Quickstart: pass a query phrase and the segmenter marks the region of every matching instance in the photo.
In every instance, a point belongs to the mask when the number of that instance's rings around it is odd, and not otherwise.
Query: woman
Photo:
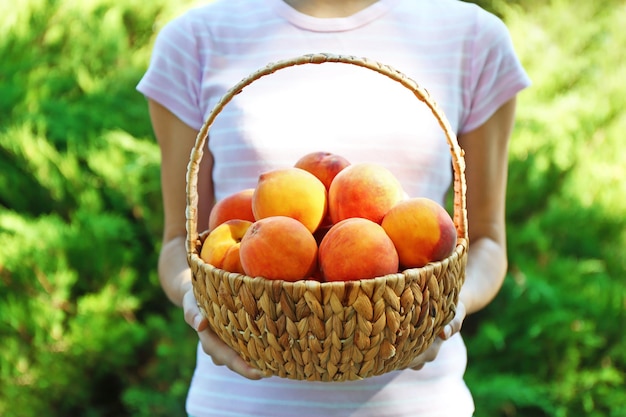
[[[508,141],[513,127],[516,95],[530,83],[514,52],[507,29],[499,19],[474,5],[452,0],[219,0],[192,10],[167,24],[158,36],[149,69],[137,88],[148,97],[152,123],[162,154],[162,184],[164,208],[164,242],[158,264],[162,288],[171,300],[183,308],[185,320],[198,332],[197,366],[187,400],[187,412],[194,417],[209,416],[472,416],[474,407],[471,395],[463,380],[467,356],[460,330],[464,317],[483,308],[495,297],[503,281],[507,267],[504,213]],[[185,173],[196,135],[216,101],[239,80],[270,62],[316,52],[362,56],[393,66],[426,87],[447,116],[465,152],[470,246],[466,276],[455,318],[429,351],[418,357],[410,368],[355,382],[323,383],[264,378],[217,338],[200,315],[192,290],[185,249]],[[352,162],[377,162],[392,170],[410,196],[426,196],[442,203],[451,183],[450,155],[442,132],[427,108],[403,87],[371,71],[344,64],[324,64],[285,69],[252,83],[223,110],[209,132],[208,151],[202,159],[198,185],[200,230],[204,230],[212,203],[232,193],[255,185],[260,172],[293,164],[299,157],[313,151],[329,151],[343,156]]]

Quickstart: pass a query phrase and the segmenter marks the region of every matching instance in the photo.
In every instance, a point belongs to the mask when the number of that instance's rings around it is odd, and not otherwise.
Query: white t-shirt
[[[200,129],[217,100],[235,83],[268,63],[310,53],[324,52],[365,57],[395,67],[429,91],[457,133],[470,132],[486,121],[498,108],[530,83],[517,58],[507,29],[499,19],[476,6],[456,0],[382,0],[347,18],[321,19],[301,14],[280,0],[218,0],[209,5],[191,10],[165,26],[158,36],[149,69],[137,89],[166,107],[192,128]],[[213,180],[217,199],[255,185],[261,171],[293,165],[305,153],[322,150],[340,154],[352,162],[377,162],[392,170],[410,196],[427,196],[441,203],[451,183],[450,152],[442,131],[427,107],[406,88],[373,71],[351,65],[327,63],[286,68],[254,82],[228,104],[210,129],[208,146],[214,158]],[[471,416],[474,404],[463,380],[467,354],[460,334],[443,344],[437,359],[420,371],[406,370],[354,382],[319,383],[272,378],[252,382],[222,367],[216,367],[199,347],[197,366],[187,400],[188,413],[193,416],[271,417],[372,416]]]

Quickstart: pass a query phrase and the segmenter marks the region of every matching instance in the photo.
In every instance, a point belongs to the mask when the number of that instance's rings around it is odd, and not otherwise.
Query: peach
[[[315,175],[325,186],[328,191],[335,176],[343,169],[350,165],[350,162],[345,158],[339,155],[323,151],[313,152],[305,155],[296,162],[295,167],[303,169]]]
[[[230,272],[243,273],[244,271],[240,261],[239,255],[241,240],[253,222],[239,219],[232,219],[223,222],[210,232],[204,241],[201,250],[200,257],[206,262],[216,267]]]
[[[256,221],[273,216],[285,216],[293,218],[301,222],[312,233],[318,228],[327,213],[327,192],[323,183],[316,177],[308,171],[294,167],[266,171],[259,176],[258,182],[252,197],[252,210]]]
[[[328,196],[328,207],[332,223],[334,224],[351,217],[360,217],[368,219],[380,224],[385,214],[398,202],[404,199],[405,193],[397,178],[387,169],[381,165],[370,163],[359,163],[350,165],[338,173],[331,184]]]
[[[345,281],[372,278],[398,272],[399,266],[399,258],[393,243],[380,225],[370,220],[363,218],[354,217],[343,220],[331,227],[322,240],[319,246],[319,265],[324,281]]]
[[[418,197],[402,201],[395,205],[383,218],[382,227],[394,243],[399,256],[400,264],[404,268],[422,267],[430,262],[439,261],[451,255],[456,246],[457,240],[457,232],[453,220],[446,210],[438,203],[428,198]]]
[[[311,232],[299,221],[293,218],[285,216],[271,216],[256,221],[248,229],[241,241],[240,252],[241,263],[246,275],[254,277],[263,277],[269,279],[282,279],[288,281],[295,281],[313,276],[317,267],[318,246]]]
[[[248,188],[232,194],[218,201],[213,207],[210,212],[208,226],[208,230],[211,231],[221,224],[228,220],[235,219],[245,220],[253,222],[255,219],[252,210],[252,197],[254,190],[253,188]]]

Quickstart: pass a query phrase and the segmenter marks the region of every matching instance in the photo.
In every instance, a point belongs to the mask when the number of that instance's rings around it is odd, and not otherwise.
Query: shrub
[[[497,7],[508,23],[522,59],[534,82],[532,88],[520,96],[517,126],[511,146],[508,210],[510,271],[503,289],[493,304],[468,322],[470,362],[467,381],[475,394],[479,414],[495,416],[620,416],[626,414],[625,361],[626,343],[621,335],[626,319],[626,293],[623,281],[626,262],[622,252],[626,239],[626,186],[623,180],[626,171],[621,160],[621,133],[626,124],[623,112],[625,92],[623,83],[616,81],[626,75],[618,57],[606,52],[619,49],[626,39],[618,29],[617,16],[626,9],[614,1],[601,4],[586,3],[579,8],[563,2],[547,2],[527,8],[497,3]]]
[[[0,55],[9,56],[0,67],[0,355],[0,413],[4,416],[184,416],[183,404],[194,363],[196,334],[183,323],[180,310],[171,306],[159,288],[156,267],[161,235],[158,145],[153,140],[145,100],[133,89],[147,66],[156,29],[193,2],[85,0],[81,2],[28,0],[0,4]],[[502,291],[487,309],[467,319],[465,326],[470,362],[466,379],[476,398],[477,416],[625,416],[626,345],[621,333],[626,323],[623,249],[626,245],[626,186],[621,158],[621,132],[626,131],[624,69],[618,53],[626,42],[619,20],[626,10],[619,0],[575,4],[559,1],[508,2],[489,0],[480,3],[504,18],[535,85],[520,96],[518,124],[512,141],[508,204],[510,270]]]

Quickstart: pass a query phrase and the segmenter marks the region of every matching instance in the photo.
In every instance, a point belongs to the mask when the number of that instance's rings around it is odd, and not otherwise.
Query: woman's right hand
[[[227,345],[209,328],[207,319],[202,314],[199,308],[194,293],[190,284],[189,288],[185,291],[182,304],[184,312],[185,321],[197,332],[204,352],[209,355],[214,363],[219,366],[226,366],[231,370],[249,379],[256,380],[263,378],[264,376],[261,371],[247,364],[239,354]]]

